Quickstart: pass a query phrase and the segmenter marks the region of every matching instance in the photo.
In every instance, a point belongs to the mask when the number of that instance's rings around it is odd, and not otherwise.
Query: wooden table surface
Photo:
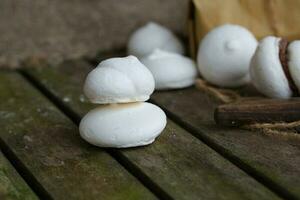
[[[231,200],[238,199],[300,199],[300,139],[286,137],[217,126],[213,119],[214,109],[220,104],[217,100],[193,87],[181,90],[155,92],[149,101],[163,108],[168,115],[168,125],[156,142],[149,146],[125,149],[98,148],[88,144],[79,137],[78,125],[82,116],[97,105],[90,104],[81,92],[85,75],[96,65],[84,60],[66,61],[59,66],[42,67],[37,66],[19,71],[1,70],[0,75],[0,199],[105,199],[225,199]]]

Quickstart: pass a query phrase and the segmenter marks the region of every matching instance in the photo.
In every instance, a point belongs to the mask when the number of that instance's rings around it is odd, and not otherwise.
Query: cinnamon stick
[[[243,98],[236,102],[222,105],[218,107],[215,111],[214,116],[216,123],[221,125],[228,126],[239,126],[254,123],[266,123],[287,122],[291,122],[300,120],[300,98],[292,98],[288,100],[269,99],[247,98]]]

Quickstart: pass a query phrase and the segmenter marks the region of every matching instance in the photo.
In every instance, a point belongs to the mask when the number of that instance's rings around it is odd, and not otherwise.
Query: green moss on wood
[[[4,156],[0,150],[0,199],[3,200],[33,200],[38,199],[31,189],[29,187]]]
[[[129,199],[156,199],[156,197],[114,159],[102,149],[94,147],[86,143],[80,138],[77,126],[51,103],[51,102],[26,81],[20,74],[8,72],[0,72],[0,125],[1,129],[0,136],[7,146],[11,149],[39,183],[53,199],[114,199],[118,200]]]

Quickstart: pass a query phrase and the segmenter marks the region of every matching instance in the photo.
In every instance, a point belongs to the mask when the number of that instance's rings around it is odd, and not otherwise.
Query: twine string
[[[247,125],[242,126],[241,128],[249,130],[257,130],[261,132],[265,133],[269,135],[275,135],[290,136],[300,138],[300,134],[298,133],[297,128],[300,128],[300,120],[297,121],[289,122],[262,123],[255,123]],[[196,88],[209,94],[216,98],[223,103],[228,103],[236,101],[240,99],[241,97],[236,91],[228,89],[218,88],[215,87],[206,82],[205,80],[198,78],[195,83]]]
[[[241,98],[239,94],[234,91],[229,89],[225,89],[217,88],[211,85],[204,80],[199,78],[197,78],[195,84],[196,88],[205,92],[211,95],[216,98],[223,103],[229,103],[237,100]]]

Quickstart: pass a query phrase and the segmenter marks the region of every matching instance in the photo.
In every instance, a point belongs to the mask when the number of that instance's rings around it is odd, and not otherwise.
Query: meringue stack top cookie
[[[182,54],[184,53],[184,49],[183,45],[177,37],[168,29],[158,24],[153,22],[149,22],[149,23],[142,27],[138,29],[130,36],[127,48],[128,52],[128,54],[137,56],[138,58],[148,55],[158,48],[171,52]]]
[[[88,142],[94,145],[102,147],[111,147],[120,148],[140,146],[152,143],[158,135],[162,132],[165,127],[167,122],[165,113],[157,106],[143,101],[147,100],[154,91],[154,79],[150,71],[134,56],[129,56],[122,58],[114,58],[108,59],[102,62],[92,71],[87,76],[84,86],[84,93],[92,103],[102,104],[85,115],[81,121],[79,127],[81,137]]]
[[[102,104],[113,103],[123,103],[140,101],[144,101],[148,100],[151,94],[153,93],[155,84],[151,73],[136,57],[132,56],[121,58],[111,58],[106,60],[102,62],[93,70],[89,73],[86,79],[84,86],[84,93],[92,103]]]
[[[155,80],[155,89],[161,90],[168,89],[175,89],[184,88],[193,85],[197,76],[197,68],[195,62],[189,58],[179,54],[173,53],[158,49],[157,49],[146,57],[142,58],[141,61],[152,73]]]

